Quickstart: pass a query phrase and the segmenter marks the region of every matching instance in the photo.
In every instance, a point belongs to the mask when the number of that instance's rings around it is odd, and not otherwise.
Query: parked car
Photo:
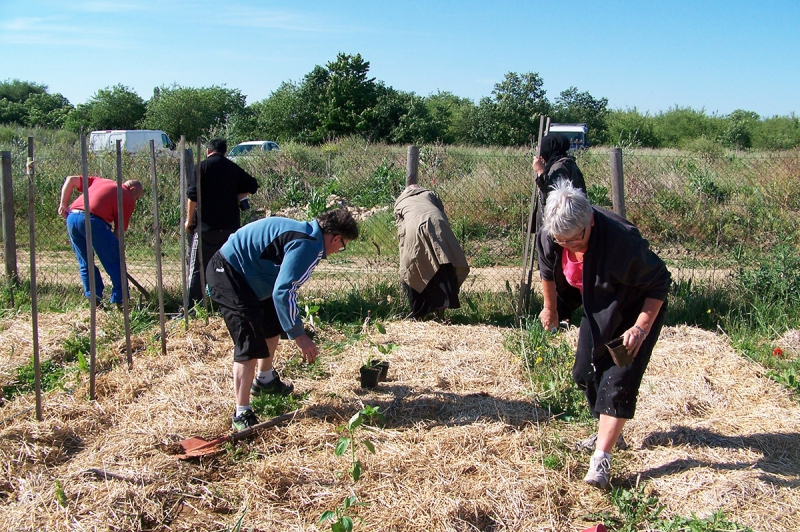
[[[238,144],[228,152],[228,157],[233,160],[238,157],[242,156],[253,155],[258,151],[266,152],[276,150],[281,150],[278,144],[272,141],[246,141]]]
[[[88,141],[89,149],[96,152],[101,151],[115,151],[116,141],[120,139],[122,149],[132,153],[145,150],[149,150],[149,142],[153,139],[156,152],[174,151],[176,147],[174,143],[163,130],[101,130],[91,132]]]

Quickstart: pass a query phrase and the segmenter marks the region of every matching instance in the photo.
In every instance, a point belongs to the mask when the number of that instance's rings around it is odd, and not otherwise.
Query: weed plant
[[[741,526],[728,520],[724,512],[719,511],[706,518],[699,518],[693,514],[690,518],[678,516],[667,519],[660,517],[664,507],[653,494],[647,494],[645,488],[637,486],[631,489],[620,487],[613,488],[610,496],[615,512],[597,512],[587,515],[588,520],[604,522],[610,532],[635,532],[641,530],[656,530],[662,532],[727,532],[732,531],[753,532],[750,528]]]
[[[545,331],[537,321],[532,319],[523,321],[522,327],[506,337],[505,345],[508,350],[522,357],[530,382],[535,401],[553,416],[567,422],[591,422],[591,416],[587,408],[584,395],[574,384],[571,374],[574,356],[571,346],[557,333],[553,334]]]

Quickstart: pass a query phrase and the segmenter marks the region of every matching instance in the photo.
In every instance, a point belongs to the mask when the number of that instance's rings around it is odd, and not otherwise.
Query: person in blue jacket
[[[305,334],[298,305],[298,290],[308,279],[321,259],[346,249],[347,244],[359,237],[357,222],[345,208],[324,212],[315,221],[307,222],[278,217],[271,217],[252,222],[237,230],[211,259],[206,271],[206,279],[211,298],[218,306],[234,343],[233,379],[236,408],[232,423],[233,429],[239,431],[257,424],[258,420],[250,407],[250,394],[291,394],[294,385],[283,383],[274,368],[274,356],[282,331],[299,346],[304,362],[313,363],[318,355],[317,345]]]

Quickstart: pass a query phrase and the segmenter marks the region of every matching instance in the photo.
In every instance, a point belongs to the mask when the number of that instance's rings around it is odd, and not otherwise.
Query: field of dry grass
[[[229,432],[231,412],[230,339],[222,321],[213,317],[207,327],[200,321],[171,328],[166,358],[150,348],[136,353],[133,371],[105,356],[105,369],[97,378],[97,399],[89,402],[86,385],[44,395],[44,422],[34,420],[32,395],[17,397],[0,407],[0,505],[6,530],[231,530],[242,515],[242,530],[324,530],[316,519],[353,493],[369,505],[357,509],[363,531],[580,530],[591,525],[590,512],[613,511],[609,494],[582,484],[588,456],[569,449],[574,441],[588,435],[589,427],[550,420],[530,395],[522,361],[503,348],[504,337],[514,331],[490,326],[458,326],[429,322],[392,322],[372,340],[400,345],[390,356],[389,380],[372,391],[362,390],[357,383],[358,366],[374,347],[365,339],[348,341],[330,329],[320,333],[324,339],[346,341],[340,354],[323,353],[317,374],[288,367],[287,372],[304,400],[294,420],[263,432],[218,456],[191,461],[176,460],[177,441],[192,436],[214,437]],[[730,520],[764,532],[795,529],[800,503],[800,410],[796,398],[765,376],[759,366],[735,354],[724,337],[689,327],[665,328],[644,381],[636,418],[625,430],[631,449],[614,454],[614,485],[630,487],[638,482],[665,504],[664,516],[706,514],[723,509]],[[338,427],[365,405],[379,406],[386,415],[386,426],[369,432],[377,453],[364,457],[365,475],[355,486],[347,476],[336,477],[349,463],[334,455]],[[0,338],[0,378],[30,357],[30,317],[20,316],[4,321]],[[42,355],[58,357],[66,334],[85,319],[78,313],[40,316]],[[282,343],[279,353],[282,361],[296,353],[292,343]],[[142,336],[133,345],[159,344]],[[546,456],[560,456],[557,465],[545,461]],[[576,331],[568,331],[568,341],[576,342]],[[100,312],[100,329],[108,316]]]

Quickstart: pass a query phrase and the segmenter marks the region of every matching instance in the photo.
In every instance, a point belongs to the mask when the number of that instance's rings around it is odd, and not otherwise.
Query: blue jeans
[[[92,231],[92,244],[97,257],[111,279],[112,285],[111,303],[122,303],[122,289],[119,250],[119,240],[106,222],[95,215],[90,215],[90,220]],[[67,215],[66,224],[69,236],[79,264],[79,270],[86,298],[91,296],[88,272],[88,257],[86,243],[85,220],[83,212],[72,211]],[[96,295],[99,301],[102,297],[104,287],[99,268],[94,267]]]

